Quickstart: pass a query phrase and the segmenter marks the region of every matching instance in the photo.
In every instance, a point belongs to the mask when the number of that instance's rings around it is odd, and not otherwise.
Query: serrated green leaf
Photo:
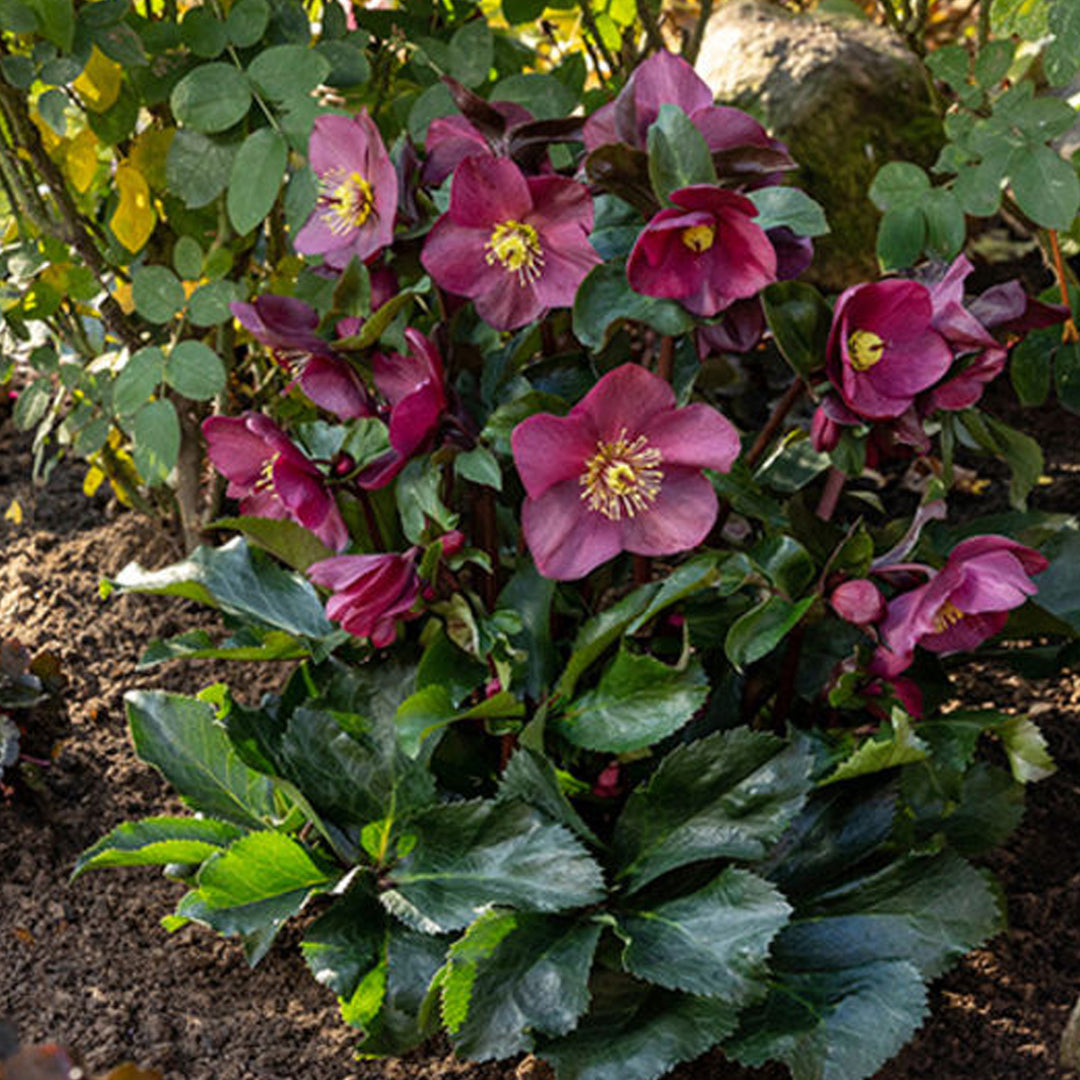
[[[417,836],[416,847],[390,871],[391,892],[382,895],[391,913],[428,932],[443,932],[467,926],[481,907],[502,904],[522,911],[557,912],[594,903],[603,896],[601,869],[565,827],[547,822],[536,811],[522,803],[484,801],[443,806],[414,817],[409,830]]]
[[[442,984],[443,1016],[457,1054],[478,1061],[502,1058],[535,1048],[537,1036],[561,1036],[573,1029],[589,1003],[587,981],[602,927],[597,923],[558,917],[492,910],[483,914],[449,950],[446,974]]]
[[[458,454],[454,460],[454,470],[456,475],[480,485],[490,487],[498,491],[502,491],[502,480],[501,471],[498,461],[489,449],[478,445],[471,450]]]
[[[292,520],[241,516],[216,519],[208,528],[225,529],[241,532],[259,546],[270,552],[292,569],[303,571],[316,561],[331,557],[334,553],[313,533]]]
[[[605,670],[597,686],[568,704],[563,712],[548,720],[548,726],[574,745],[596,751],[623,753],[649,746],[670,735],[688,722],[703,704],[708,694],[709,682],[700,662],[692,660],[682,672],[649,656],[634,654],[623,648]]]
[[[209,705],[191,698],[160,692],[132,691],[125,698],[132,737],[140,757],[159,770],[192,808],[247,828],[260,829],[276,816],[273,782],[241,762]]]
[[[517,799],[536,808],[549,818],[566,826],[588,843],[597,844],[596,837],[582,819],[561,788],[555,768],[549,759],[536,752],[525,747],[520,747],[511,758],[503,772],[496,798],[508,800]]]
[[[244,835],[244,829],[215,819],[181,818],[159,816],[122,824],[114,829],[79,856],[72,877],[77,877],[88,870],[108,867],[180,864],[198,864]]]
[[[886,731],[884,738],[867,739],[821,783],[828,784],[882,771],[921,760],[926,757],[929,747],[914,732],[909,718],[900,711],[893,714],[890,730]]]
[[[799,744],[787,744],[776,737],[742,728],[718,733],[669,752],[647,784],[633,791],[616,825],[613,843],[618,875],[632,892],[670,870],[704,859],[723,858],[761,860],[802,807],[810,788],[811,757],[807,748]]]
[[[631,910],[617,914],[620,933],[628,942],[622,955],[628,972],[669,989],[723,999],[732,1006],[744,1006],[764,996],[767,984],[767,961],[771,942],[787,921],[792,908],[772,885],[748,871],[728,867],[708,885],[686,896],[640,910]]]
[[[127,564],[112,582],[119,590],[181,596],[217,607],[231,614],[252,619],[302,637],[321,638],[332,635],[335,629],[326,617],[315,590],[307,580],[283,569],[262,553],[250,549],[242,538],[236,538],[218,548],[200,547],[187,559],[157,571],[146,571],[136,563]]]
[[[996,730],[1003,743],[1013,776],[1017,782],[1024,784],[1044,779],[1056,772],[1056,767],[1049,753],[1046,741],[1037,725],[1027,716],[1018,716],[1005,721]]]

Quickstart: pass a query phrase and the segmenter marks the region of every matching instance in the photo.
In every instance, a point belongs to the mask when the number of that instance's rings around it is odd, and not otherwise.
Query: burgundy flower
[[[295,248],[301,254],[321,254],[330,265],[345,266],[354,256],[366,261],[392,242],[397,202],[397,177],[379,131],[364,109],[353,118],[332,114],[316,117],[309,146],[309,161],[319,180],[320,188],[316,209],[295,238]]]
[[[734,427],[712,407],[699,403],[676,409],[674,393],[668,383],[639,366],[627,363],[604,376],[565,418],[540,413],[525,420],[511,433],[514,459],[527,493],[522,512],[523,532],[540,574],[558,580],[579,579],[623,550],[643,555],[669,555],[702,543],[716,519],[718,504],[712,485],[700,471],[705,468],[728,472],[741,448]]]
[[[334,499],[316,465],[299,450],[270,418],[258,413],[248,412],[239,417],[212,416],[203,422],[202,428],[211,462],[229,481],[226,495],[240,500],[241,512],[247,515],[277,519],[291,519],[311,530],[331,549],[340,550],[348,544],[349,534]]]
[[[777,253],[763,230],[751,220],[758,214],[755,205],[744,197],[711,185],[695,185],[672,192],[670,199],[676,205],[657,212],[637,239],[626,266],[631,288],[646,295],[677,299],[690,311],[706,318],[717,314],[737,300],[751,297],[777,279]]]
[[[257,340],[268,347],[277,361],[294,371],[303,393],[315,404],[345,420],[372,415],[370,399],[363,381],[349,363],[335,353],[332,347],[315,332],[319,321],[317,312],[304,302],[291,297],[263,295],[251,303],[231,303],[230,307],[234,315]]]
[[[388,422],[390,449],[365,469],[358,477],[358,483],[366,489],[378,489],[390,483],[412,456],[430,446],[447,405],[442,362],[438,350],[430,340],[410,327],[404,333],[410,349],[407,356],[376,354],[373,360],[375,386],[389,405]]]
[[[592,200],[584,185],[558,176],[526,177],[511,160],[468,157],[460,162],[453,176],[449,211],[440,217],[427,237],[420,261],[442,289],[473,300],[479,315],[495,329],[512,330],[535,320],[551,308],[569,306],[586,274],[602,260],[587,240],[593,224]]]
[[[1047,560],[1037,551],[1002,536],[988,535],[963,540],[950,554],[943,568],[930,576],[926,583],[891,600],[880,630],[884,644],[873,660],[875,673],[891,677],[910,666],[916,645],[943,655],[973,649],[1003,628],[1009,612],[1038,591],[1030,576],[1047,569]]]
[[[934,326],[934,307],[929,289],[915,281],[890,280],[855,286],[844,291],[837,301],[827,347],[826,372],[849,410],[866,419],[891,419],[899,416],[912,406],[918,394],[937,383],[952,365],[953,352],[942,334]]]
[[[455,115],[433,120],[429,126],[425,141],[426,158],[421,175],[421,182],[426,185],[437,186],[453,173],[457,165],[467,157],[478,156],[493,158],[498,154],[483,133],[464,116]],[[533,120],[532,114],[522,106],[509,101],[493,101],[487,103],[507,121],[507,131]]]
[[[913,450],[922,453],[929,452],[931,444],[918,409],[914,403],[898,416],[891,419],[871,422],[855,413],[845,405],[837,393],[830,391],[823,395],[821,402],[812,419],[810,432],[812,445],[820,452],[832,451],[839,444],[844,427],[861,427],[870,423],[870,433],[867,443],[867,465],[874,468],[882,458],[910,455]]]
[[[416,571],[417,548],[413,548],[403,554],[395,553],[339,556],[314,563],[308,569],[308,576],[312,582],[331,590],[334,594],[326,604],[326,615],[356,637],[369,638],[373,646],[383,649],[394,641],[398,621],[413,618],[419,613],[412,611],[419,597],[421,584]]]
[[[646,149],[648,129],[657,118],[662,104],[675,105],[683,110],[703,137],[714,157],[720,155],[721,173],[748,174],[759,180],[765,174],[792,167],[794,163],[783,143],[771,137],[757,121],[739,109],[714,105],[710,89],[685,60],[666,50],[653,55],[635,70],[614,102],[599,109],[586,122],[583,134],[587,152],[612,143],[623,143],[640,150]]]

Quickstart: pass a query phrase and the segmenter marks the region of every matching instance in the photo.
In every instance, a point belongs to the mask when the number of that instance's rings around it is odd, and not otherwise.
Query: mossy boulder
[[[874,250],[879,214],[866,194],[877,170],[891,160],[908,160],[929,168],[935,160],[945,138],[922,62],[891,32],[859,18],[790,14],[775,6],[755,0],[735,0],[722,6],[709,22],[696,68],[720,102],[739,106],[759,117],[788,146],[801,167],[794,180],[825,206],[832,233],[816,242],[817,256],[808,277],[823,287],[836,290],[878,274]]]

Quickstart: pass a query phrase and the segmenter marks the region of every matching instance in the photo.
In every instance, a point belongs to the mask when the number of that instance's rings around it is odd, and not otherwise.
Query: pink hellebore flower
[[[413,456],[431,444],[447,406],[442,363],[438,350],[429,339],[410,327],[404,333],[410,349],[407,356],[376,354],[373,360],[373,374],[376,387],[389,404],[388,422],[390,449],[365,469],[358,477],[359,486],[368,489],[379,489],[389,484]]]
[[[1049,563],[1039,552],[1002,536],[988,535],[966,539],[951,552],[944,566],[923,585],[899,595],[890,604],[880,628],[884,645],[875,655],[874,672],[893,677],[911,664],[916,645],[941,655],[973,649],[1003,629],[1009,611],[1023,604],[1038,589],[1029,577],[1046,569]]]
[[[879,589],[869,579],[853,579],[840,583],[829,596],[829,604],[842,619],[857,626],[869,626],[879,621],[886,613],[886,603]]]
[[[316,311],[303,301],[286,296],[264,295],[255,299],[253,303],[231,303],[230,307],[233,314],[257,341],[266,346],[280,363],[296,372],[301,389],[313,403],[345,420],[372,415],[372,409],[367,390],[358,374],[316,331],[319,319]]]
[[[737,300],[749,298],[777,279],[777,254],[765,233],[752,219],[759,212],[749,199],[712,185],[694,185],[671,192],[671,201],[676,204],[657,213],[639,236],[627,262],[627,275],[632,288],[642,294],[679,300],[688,310],[702,317],[713,317]]]
[[[378,130],[363,108],[354,118],[329,113],[316,118],[309,146],[309,161],[319,180],[320,189],[315,211],[295,237],[295,249],[302,254],[320,254],[331,264],[344,267],[354,256],[366,261],[392,243],[398,193],[397,175]]]
[[[421,583],[416,571],[417,548],[413,548],[403,554],[395,553],[339,556],[314,563],[308,569],[308,577],[316,584],[331,590],[334,594],[326,604],[326,615],[356,637],[369,638],[375,648],[385,648],[395,640],[397,621],[415,617],[414,607],[420,595]]]
[[[426,157],[420,180],[426,185],[437,186],[453,173],[460,161],[470,156],[496,157],[496,151],[482,132],[462,114],[434,119],[429,126],[425,140]],[[534,118],[529,111],[517,103],[505,101],[491,101],[489,106],[506,119],[508,129],[531,122]]]
[[[229,481],[227,496],[239,499],[242,513],[251,516],[293,520],[314,532],[328,547],[340,551],[349,543],[349,534],[336,503],[316,465],[301,452],[271,419],[261,414],[249,412],[239,417],[212,416],[203,422],[202,428],[211,462]]]
[[[440,217],[428,235],[420,261],[442,289],[473,300],[480,317],[498,330],[511,330],[538,319],[550,308],[571,306],[578,287],[592,268],[603,261],[587,240],[593,224],[592,200],[585,185],[559,176],[528,177],[509,159],[467,157],[458,164],[453,177],[449,211]]]
[[[913,404],[917,395],[936,383],[950,368],[954,355],[944,336],[933,326],[934,310],[930,290],[915,281],[889,280],[857,285],[845,290],[837,301],[827,347],[826,372],[849,410],[865,419],[889,419],[898,417]]]
[[[711,482],[700,472],[704,468],[727,472],[741,449],[735,428],[718,412],[704,403],[678,408],[670,385],[641,366],[626,364],[605,375],[565,418],[539,413],[516,426],[511,439],[515,462],[527,493],[522,512],[523,532],[540,574],[558,580],[579,579],[623,550],[643,555],[668,555],[695,547],[704,540],[716,519],[718,504]]]

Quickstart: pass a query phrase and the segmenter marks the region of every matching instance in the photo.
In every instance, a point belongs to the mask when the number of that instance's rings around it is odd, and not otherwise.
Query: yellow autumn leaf
[[[72,83],[73,89],[77,92],[85,107],[97,113],[103,113],[112,107],[119,97],[122,79],[122,69],[119,64],[105,56],[95,45],[83,71]]]
[[[112,290],[112,295],[124,313],[129,315],[135,310],[131,283],[124,281],[117,281]]]
[[[86,128],[68,142],[64,162],[64,167],[69,180],[79,193],[85,193],[92,183],[98,167],[98,140],[92,129]]]
[[[96,465],[92,465],[88,470],[84,478],[82,489],[84,495],[89,498],[94,496],[107,477],[104,471]]]
[[[119,193],[119,201],[109,225],[118,241],[132,253],[139,252],[150,236],[157,221],[157,215],[151,203],[149,187],[141,172],[127,161],[118,165],[116,172],[116,182]]]
[[[5,520],[10,521],[16,525],[22,524],[24,517],[22,508],[17,498],[11,500],[11,502],[7,510],[4,515]]]
[[[52,128],[36,110],[32,110],[30,116],[38,130],[47,153],[52,157],[65,141]],[[29,162],[31,157],[25,147],[18,147],[16,152],[19,157]]]
[[[136,137],[131,146],[128,159],[143,175],[152,190],[161,191],[167,187],[166,174],[167,155],[176,132],[176,128],[147,128]]]

